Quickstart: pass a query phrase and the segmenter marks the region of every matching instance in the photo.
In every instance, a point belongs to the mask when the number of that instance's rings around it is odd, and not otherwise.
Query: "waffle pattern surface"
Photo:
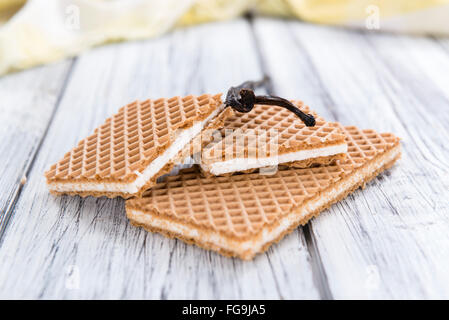
[[[316,126],[308,127],[293,113],[283,108],[277,106],[255,105],[252,111],[248,113],[236,113],[225,121],[224,126],[217,135],[210,135],[209,142],[203,150],[201,162],[207,165],[219,161],[231,160],[235,158],[261,157],[323,147],[345,143],[345,137],[337,123],[327,122],[300,101],[291,101],[304,112],[312,114],[316,120]]]
[[[379,134],[372,130],[361,130],[355,127],[343,127],[338,125],[339,129],[345,133],[348,146],[348,154],[346,158],[332,165],[320,167],[299,169],[288,168],[270,176],[253,173],[228,176],[224,177],[203,177],[197,169],[187,171],[180,175],[167,177],[166,180],[147,192],[144,198],[127,200],[126,204],[127,210],[136,210],[166,218],[188,226],[194,226],[206,232],[212,231],[217,232],[224,237],[243,240],[259,235],[264,228],[270,228],[284,215],[301,206],[305,200],[312,198],[330,186],[379,155],[399,144],[399,139],[390,133]]]
[[[174,97],[169,99],[164,98],[155,100],[136,101],[121,108],[118,113],[109,118],[88,137],[84,139],[46,172],[47,182],[87,181],[130,182],[137,178],[137,172],[142,172],[146,166],[170,146],[175,138],[175,130],[188,128],[196,121],[203,120],[222,103],[219,95],[213,95],[206,94],[199,96]]]

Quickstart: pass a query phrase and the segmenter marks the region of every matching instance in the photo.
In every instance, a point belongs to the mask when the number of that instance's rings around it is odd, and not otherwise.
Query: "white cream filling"
[[[337,183],[321,197],[310,200],[296,211],[294,210],[282,218],[276,227],[263,229],[262,234],[255,239],[251,239],[246,241],[238,241],[224,237],[215,231],[205,232],[177,222],[167,220],[151,214],[146,214],[141,211],[132,209],[128,211],[128,217],[133,220],[142,224],[151,226],[177,234],[189,239],[193,239],[201,244],[210,244],[234,253],[243,258],[251,258],[263,248],[265,244],[269,243],[275,240],[292,226],[299,223],[304,217],[325,205],[336,200],[354,186],[367,178],[379,169],[397,157],[400,152],[400,147],[397,147],[386,153],[378,160],[360,170],[353,173],[347,180],[342,183]]]
[[[202,169],[216,175],[245,170],[273,166],[294,161],[299,161],[313,158],[330,156],[347,152],[347,143],[335,145],[320,148],[303,150],[269,157],[249,158],[239,158],[208,164],[202,163],[201,165]]]
[[[190,142],[193,138],[199,134],[208,122],[218,115],[219,112],[223,109],[223,105],[212,112],[205,120],[196,122],[189,128],[181,131],[174,142],[158,157],[147,166],[142,173],[135,171],[138,176],[134,181],[128,183],[110,182],[103,182],[99,183],[91,182],[53,182],[49,183],[49,189],[58,192],[119,192],[132,194],[137,192],[172,159],[181,151],[184,146]]]

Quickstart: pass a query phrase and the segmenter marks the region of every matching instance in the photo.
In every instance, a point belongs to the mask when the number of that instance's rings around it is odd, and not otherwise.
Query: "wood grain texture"
[[[3,239],[0,250],[0,298],[62,298],[69,299],[84,298],[121,299],[140,298],[317,298],[321,295],[316,286],[309,255],[302,230],[296,231],[266,253],[249,262],[226,258],[210,252],[133,227],[126,220],[123,200],[50,196],[42,172],[122,105],[136,99],[155,98],[166,96],[219,92],[246,79],[260,78],[262,74],[250,26],[244,19],[231,22],[206,25],[180,30],[155,40],[110,45],[95,49],[79,57],[74,66],[55,115],[20,198],[15,205],[14,213]]]
[[[340,121],[344,124],[393,132],[403,138],[403,159],[391,170],[379,177],[363,191],[358,191],[313,220],[307,227],[315,244],[332,297],[337,298],[449,298],[449,251],[447,245],[449,238],[449,190],[448,186],[449,150],[446,145],[449,135],[449,119],[447,75],[449,70],[449,54],[438,42],[432,39],[385,34],[375,34],[268,19],[257,19],[254,25],[256,35],[261,45],[262,57],[267,71],[272,77],[274,91],[280,95],[301,98],[328,119]]]
[[[1,165],[0,170],[0,237],[6,225],[13,206],[18,196],[21,186],[31,166],[55,109],[64,86],[72,62],[69,60],[61,63],[33,69],[25,72],[8,75],[0,79],[0,161]]]

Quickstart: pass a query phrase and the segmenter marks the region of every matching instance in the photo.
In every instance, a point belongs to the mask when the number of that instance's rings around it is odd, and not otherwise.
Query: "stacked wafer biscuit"
[[[176,176],[167,177],[166,181],[149,190],[144,198],[128,200],[126,206],[128,217],[134,225],[141,226],[150,231],[157,231],[167,235],[177,237],[205,248],[215,250],[226,255],[250,259],[299,225],[304,224],[311,218],[359,187],[363,186],[380,172],[392,165],[400,155],[399,140],[391,134],[379,134],[371,130],[361,130],[355,127],[340,127],[345,133],[349,148],[347,158],[332,165],[309,168],[287,168],[272,175],[263,175],[256,173],[235,175],[223,177],[203,177],[198,170],[192,170]]]
[[[141,195],[142,192],[155,184],[158,177],[171,171],[178,155],[186,145],[207,126],[211,128],[222,125],[222,121],[228,112],[222,112],[223,107],[220,95],[210,95],[206,94],[200,96],[174,97],[170,99],[147,100],[142,102],[137,101],[123,107],[114,115],[97,128],[93,134],[81,141],[46,173],[47,181],[50,191],[55,194],[66,194],[86,196],[129,197]]]
[[[237,171],[251,172],[256,169],[283,164],[294,167],[308,167],[320,164],[329,164],[338,159],[343,159],[347,150],[347,146],[344,135],[337,123],[327,122],[300,101],[292,101],[296,106],[304,112],[314,116],[316,123],[314,127],[307,127],[294,113],[277,106],[255,105],[251,112],[236,114],[226,120],[224,126],[219,133],[219,139],[212,139],[202,150],[201,168],[205,174],[220,175],[230,174]]]
[[[126,199],[126,212],[131,224],[231,256],[249,260],[294,229],[359,187],[364,187],[367,182],[392,165],[401,156],[399,139],[390,133],[380,134],[372,130],[364,130],[326,121],[299,101],[292,101],[299,109],[314,116],[317,124],[308,128],[292,113],[279,107],[256,105],[250,113],[235,113],[221,101],[220,95],[201,95],[135,102],[122,108],[48,170],[46,175],[50,193],[59,194],[122,197]],[[173,176],[166,176],[183,157],[193,155],[198,160],[198,164]],[[268,172],[263,169],[279,166],[278,170]],[[158,184],[155,179],[164,175]]]

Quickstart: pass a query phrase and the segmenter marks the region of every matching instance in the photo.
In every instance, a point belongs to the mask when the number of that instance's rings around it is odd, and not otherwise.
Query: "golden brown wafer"
[[[156,183],[157,177],[169,172],[172,168],[180,150],[202,131],[206,125],[214,122],[220,113],[223,107],[220,94],[215,95],[206,94],[198,96],[174,97],[169,99],[163,98],[155,100],[136,101],[123,107],[114,115],[94,131],[92,135],[84,139],[46,172],[47,183],[50,191],[55,194],[68,194],[86,196],[100,196],[128,198],[139,194]],[[214,126],[222,125],[223,119]]]
[[[355,127],[345,127],[338,125],[346,137],[348,153],[346,158],[331,165],[309,168],[286,168],[273,175],[249,174],[240,174],[224,177],[203,177],[198,169],[191,169],[175,176],[168,177],[145,194],[143,198],[126,200],[127,215],[133,225],[140,226],[150,231],[156,231],[172,237],[176,237],[204,248],[217,251],[225,255],[248,259],[252,258],[301,224],[305,224],[312,218],[359,187],[364,187],[366,183],[395,162],[401,155],[399,139],[390,133],[379,134],[372,130],[361,130]]]
[[[237,113],[233,116],[227,118],[222,129],[218,133],[209,134],[208,141],[202,151],[201,158],[201,167],[204,172],[215,175],[224,175],[235,172],[250,172],[260,168],[282,164],[298,167],[305,167],[318,164],[327,164],[343,157],[347,150],[345,138],[337,123],[327,122],[300,101],[292,101],[301,111],[314,115],[316,122],[315,127],[308,127],[293,113],[278,106],[256,105],[250,113]]]

